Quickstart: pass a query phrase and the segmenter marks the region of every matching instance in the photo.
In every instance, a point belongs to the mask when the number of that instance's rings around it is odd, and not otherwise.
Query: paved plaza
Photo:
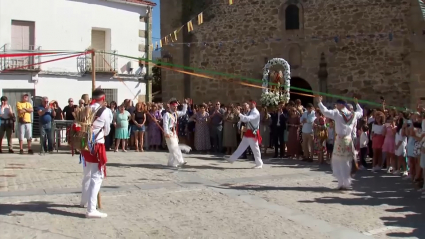
[[[330,172],[330,165],[320,166],[287,159],[283,160],[268,159],[263,169],[251,169],[253,162],[245,161],[229,164],[219,157],[212,155],[190,154],[185,156],[189,164],[178,171],[165,167],[167,160],[167,152],[128,152],[108,153],[107,177],[102,186],[102,211],[108,213],[108,219],[84,219],[85,210],[78,207],[82,168],[77,156],[73,157],[63,150],[58,153],[41,156],[37,155],[0,154],[0,218],[1,238],[176,238],[180,239],[239,238],[312,238],[319,239],[326,238],[351,239],[372,238],[425,238],[425,201],[409,182],[388,174],[363,171],[358,173],[352,191],[335,191],[336,183]]]

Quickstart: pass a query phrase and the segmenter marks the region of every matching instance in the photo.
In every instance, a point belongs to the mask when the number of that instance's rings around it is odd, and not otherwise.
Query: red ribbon
[[[93,51],[88,51],[80,54],[68,56],[60,58],[50,60],[42,62],[40,62],[32,64],[21,66],[15,68],[7,69],[0,72],[2,73],[12,71],[20,69],[22,69],[37,65],[40,65],[46,63],[62,60],[74,57],[78,57],[79,56],[88,54],[92,52]],[[1,59],[1,54],[0,57]]]
[[[106,97],[104,94],[101,98],[97,99],[92,99],[90,105],[92,105],[98,102],[103,101],[104,101]]]
[[[4,54],[0,54],[0,58],[13,57],[19,57],[32,56],[45,55],[54,54],[58,54],[58,52],[51,52],[47,53],[12,53]]]

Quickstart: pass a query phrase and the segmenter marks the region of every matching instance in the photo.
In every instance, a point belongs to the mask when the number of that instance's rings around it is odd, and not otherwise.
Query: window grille
[[[119,106],[121,102],[118,102],[116,101],[118,100],[117,93],[118,95],[118,90],[116,89],[102,89],[105,93],[105,98],[108,103],[111,103],[109,102],[113,101],[117,102],[117,106],[118,104]]]

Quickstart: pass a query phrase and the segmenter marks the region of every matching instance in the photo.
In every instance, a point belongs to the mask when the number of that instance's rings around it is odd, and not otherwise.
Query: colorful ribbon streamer
[[[225,78],[246,80],[250,82],[262,84],[262,80],[255,79],[242,76],[236,75],[220,72],[205,70],[197,68],[174,64],[166,62],[162,62],[148,59],[112,53],[104,52],[107,54],[113,55],[124,58],[137,60],[140,61],[144,61],[148,63],[156,64],[160,64],[164,66],[169,66],[175,68],[179,68],[187,70],[191,70],[200,73],[205,73],[211,75],[215,75],[225,77]],[[300,91],[314,95],[320,95],[333,98],[343,99],[349,101],[353,101],[355,98],[337,95],[321,92],[311,90],[307,89],[290,86],[290,89]],[[372,105],[373,106],[382,107],[382,103],[378,103],[365,100],[360,100],[359,98],[358,102],[364,104]],[[394,108],[400,110],[406,110],[406,107],[387,106],[387,108]],[[277,84],[270,82],[270,85],[277,85]]]
[[[54,59],[46,61],[30,64],[14,68],[8,69],[1,71],[1,73],[12,71],[16,70],[23,69],[33,66],[47,63],[57,61],[66,59],[76,57],[83,55],[89,54],[93,51],[86,51],[86,52],[78,54],[65,57]]]
[[[35,56],[44,55],[57,54],[61,52],[55,52],[43,53],[37,52],[35,53],[12,53],[0,54],[0,58],[13,57],[22,57]]]

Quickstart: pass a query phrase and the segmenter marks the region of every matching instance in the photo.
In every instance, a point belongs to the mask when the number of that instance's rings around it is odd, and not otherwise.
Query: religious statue
[[[270,88],[272,92],[276,93],[281,91],[281,86],[282,86],[284,82],[283,73],[282,71],[274,71],[270,73],[269,82]]]

